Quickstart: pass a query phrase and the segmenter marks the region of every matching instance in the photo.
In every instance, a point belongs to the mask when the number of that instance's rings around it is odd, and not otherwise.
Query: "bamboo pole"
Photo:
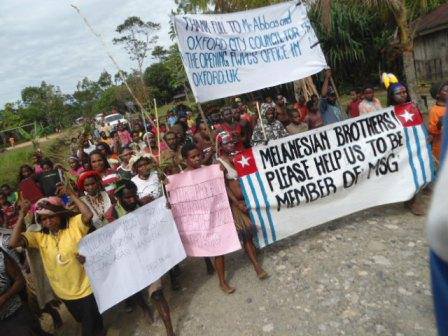
[[[159,151],[159,155],[160,153],[160,135],[159,120],[158,113],[157,102],[155,98],[154,97],[153,103],[154,101],[154,105],[156,121],[157,139],[157,147]]]
[[[263,120],[261,113],[259,102],[257,100],[256,105],[257,109],[259,118],[259,120],[261,127],[264,138],[266,142],[268,141],[264,125]]]

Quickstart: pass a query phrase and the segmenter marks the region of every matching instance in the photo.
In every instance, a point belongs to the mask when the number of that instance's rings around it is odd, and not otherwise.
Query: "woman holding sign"
[[[226,181],[227,192],[230,202],[232,213],[239,238],[252,264],[259,279],[263,280],[269,277],[268,273],[264,271],[258,261],[256,253],[256,249],[253,242],[254,227],[247,214],[248,212],[243,196],[236,171],[233,164],[233,157],[236,153],[235,148],[235,143],[231,134],[227,132],[221,132],[217,137],[219,148],[219,157],[217,157],[217,161],[221,164],[221,167],[224,172]]]
[[[82,326],[82,336],[89,336],[104,335],[103,321],[97,307],[89,281],[82,264],[84,260],[78,253],[78,244],[91,228],[90,224],[93,214],[87,205],[81,201],[72,189],[59,185],[57,191],[58,195],[68,195],[79,209],[80,214],[76,215],[64,208],[59,197],[51,197],[40,199],[36,204],[36,218],[41,224],[43,228],[40,232],[32,231],[22,232],[24,228],[24,218],[31,206],[30,202],[26,200],[22,202],[18,221],[13,231],[10,243],[10,248],[22,247],[30,249],[38,249],[42,258],[45,271],[55,294],[63,301],[71,314]]]

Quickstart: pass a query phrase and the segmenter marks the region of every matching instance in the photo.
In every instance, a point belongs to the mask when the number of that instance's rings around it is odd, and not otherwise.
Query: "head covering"
[[[217,138],[216,138],[219,145],[224,145],[233,142],[233,138],[232,134],[226,131],[222,131],[224,132],[220,132],[217,136]]]
[[[55,206],[63,208],[63,204],[61,199],[60,198],[55,196],[51,196],[51,197],[42,198],[36,202],[36,207],[35,214],[40,215],[53,215],[57,213],[55,211],[45,208],[43,204],[48,203],[53,206]]]
[[[137,162],[144,158],[148,159],[152,162],[154,162],[154,158],[149,154],[145,153],[143,154],[137,154],[131,157],[130,161],[129,162],[129,166],[132,167],[132,170],[135,170],[134,167]]]
[[[101,178],[99,174],[95,171],[91,170],[83,172],[79,175],[77,183],[78,189],[84,191],[84,184],[86,179],[92,177],[99,178],[97,179],[101,180]]]

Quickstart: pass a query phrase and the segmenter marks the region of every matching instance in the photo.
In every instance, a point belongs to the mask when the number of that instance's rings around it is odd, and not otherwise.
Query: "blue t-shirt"
[[[327,125],[338,122],[344,119],[345,119],[343,114],[342,111],[338,105],[335,105],[329,104],[326,98],[321,98],[320,101],[319,106],[321,115],[324,121],[324,125]]]

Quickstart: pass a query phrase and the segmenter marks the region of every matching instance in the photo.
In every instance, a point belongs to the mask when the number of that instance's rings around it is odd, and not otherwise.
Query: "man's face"
[[[212,114],[211,115],[210,117],[213,123],[217,123],[219,122],[221,118],[220,113],[216,112]]]
[[[199,126],[200,133],[203,135],[207,134],[207,128],[205,124],[206,123],[201,123]]]
[[[202,154],[197,148],[190,150],[188,153],[186,160],[187,165],[194,169],[200,168],[201,167],[202,159]]]
[[[442,101],[446,102],[448,98],[448,85],[444,85],[441,89],[438,95],[438,99]]]
[[[291,119],[292,123],[297,124],[295,125],[299,125],[301,122],[299,113],[295,112],[294,114],[293,112]]]
[[[165,138],[165,140],[170,149],[175,150],[177,147],[177,138],[175,133],[168,133]]]
[[[374,90],[372,88],[368,88],[364,90],[364,99],[368,101],[373,101],[374,94]]]
[[[279,95],[278,97],[277,95],[277,105],[282,106],[284,105],[284,101],[283,96]]]
[[[330,93],[327,97],[327,102],[332,105],[335,105],[336,101],[336,96],[333,92],[331,95]]]
[[[132,209],[136,207],[138,204],[138,197],[136,191],[127,189],[124,189],[122,195],[120,199],[120,201],[124,207],[128,209]]]
[[[356,100],[358,97],[357,93],[355,92],[357,91],[350,91],[350,96],[351,100]]]
[[[132,141],[135,143],[139,143],[140,141],[140,137],[138,132],[133,132],[132,137]]]
[[[233,120],[238,121],[240,120],[241,116],[241,112],[240,108],[235,108],[233,109],[232,110],[232,114]]]

